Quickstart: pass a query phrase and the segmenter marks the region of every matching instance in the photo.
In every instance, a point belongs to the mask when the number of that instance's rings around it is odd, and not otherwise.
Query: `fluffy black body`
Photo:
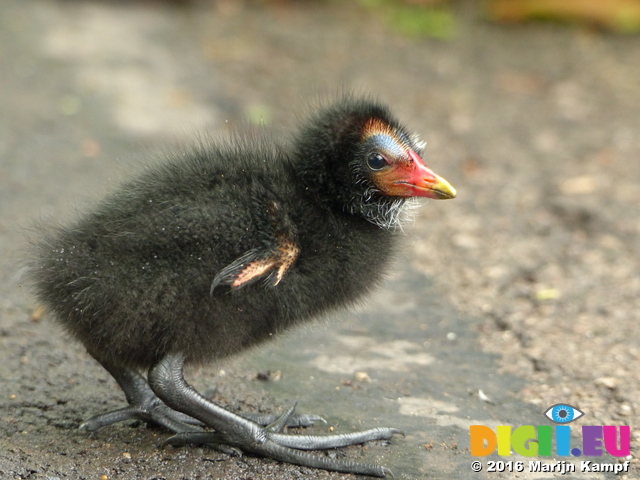
[[[311,318],[325,310],[353,301],[377,283],[392,252],[393,231],[380,228],[361,215],[349,213],[360,192],[353,186],[349,162],[357,145],[354,126],[375,115],[388,122],[394,121],[384,108],[364,102],[342,104],[309,123],[290,153],[251,142],[202,147],[186,156],[173,158],[125,185],[77,223],[56,233],[40,245],[34,273],[38,295],[68,330],[78,337],[95,358],[127,366],[147,368],[168,353],[184,352],[187,361],[199,362],[228,356],[265,339],[297,322]],[[261,280],[235,290],[227,286],[217,287],[210,296],[211,281],[218,272],[251,249],[274,247],[274,222],[288,223],[300,254],[277,287]],[[280,218],[272,218],[267,208],[274,202],[278,205]],[[346,108],[353,112],[345,119]]]

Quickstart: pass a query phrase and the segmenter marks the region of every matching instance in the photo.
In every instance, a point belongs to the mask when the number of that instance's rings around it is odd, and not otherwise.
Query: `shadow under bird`
[[[247,452],[289,463],[331,470],[384,477],[390,471],[382,466],[311,454],[307,450],[328,449],[392,437],[401,431],[393,428],[375,428],[360,432],[320,436],[283,434],[285,426],[309,426],[322,418],[314,415],[297,415],[292,407],[280,416],[235,414],[206,399],[183,379],[183,365],[224,358],[270,338],[278,332],[358,299],[378,283],[393,254],[406,201],[412,196],[447,200],[457,195],[449,183],[426,167],[421,157],[422,143],[399,124],[386,107],[371,99],[347,97],[311,115],[288,145],[238,139],[201,146],[151,167],[123,185],[72,225],[52,230],[36,243],[30,271],[37,296],[56,318],[116,380],[126,395],[127,407],[90,418],[80,426],[89,432],[122,420],[139,419],[173,431],[172,444],[206,444],[227,453]]]

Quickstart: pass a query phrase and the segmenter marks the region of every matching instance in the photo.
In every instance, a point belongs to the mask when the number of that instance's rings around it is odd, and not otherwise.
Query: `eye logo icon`
[[[557,404],[548,408],[543,414],[552,421],[558,424],[567,424],[572,422],[584,415],[582,411],[576,408],[566,404]]]

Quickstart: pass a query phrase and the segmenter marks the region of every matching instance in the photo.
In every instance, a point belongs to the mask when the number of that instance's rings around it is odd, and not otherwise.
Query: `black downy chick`
[[[356,300],[378,283],[394,249],[394,241],[407,197],[453,198],[456,190],[426,167],[420,156],[422,145],[393,118],[387,108],[369,99],[345,98],[311,117],[288,147],[267,146],[248,140],[200,147],[151,169],[124,185],[76,223],[51,233],[37,245],[31,272],[38,297],[119,383],[130,406],[89,419],[80,426],[89,432],[122,420],[141,419],[164,427],[177,434],[168,442],[208,444],[228,453],[247,452],[303,466],[384,477],[388,471],[385,467],[314,455],[303,450],[327,449],[392,437],[399,429],[385,428],[328,436],[290,435],[281,432],[285,426],[306,426],[322,418],[311,415],[295,415],[292,408],[280,416],[239,416],[202,397],[183,379],[183,365],[224,358],[265,340],[289,327]]]

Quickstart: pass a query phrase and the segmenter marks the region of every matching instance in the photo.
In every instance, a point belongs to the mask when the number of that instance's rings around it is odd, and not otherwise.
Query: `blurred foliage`
[[[622,33],[640,33],[640,0],[356,0],[356,3],[384,19],[390,28],[405,35],[419,37],[427,37],[448,40],[456,35],[458,28],[456,10],[460,5],[471,6],[479,12],[483,10],[486,17],[495,22],[508,23],[520,23],[535,20],[575,23]],[[239,8],[248,3],[277,6],[285,8],[304,1],[311,3],[320,0],[207,0],[213,2],[221,8]],[[334,4],[347,3],[342,0],[322,0]]]
[[[367,8],[384,16],[389,26],[395,30],[406,35],[435,38],[445,40],[452,38],[455,34],[457,29],[456,19],[447,2],[440,0],[358,0],[358,3]]]
[[[549,20],[587,24],[623,33],[636,33],[640,31],[640,0],[489,0],[487,4],[487,12],[490,18],[497,21],[511,23],[532,20]]]

